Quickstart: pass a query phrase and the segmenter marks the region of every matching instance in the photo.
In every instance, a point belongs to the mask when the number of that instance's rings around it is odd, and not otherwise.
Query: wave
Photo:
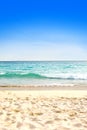
[[[48,75],[43,75],[35,73],[20,73],[14,72],[16,73],[9,72],[3,73],[5,72],[1,73],[0,74],[0,78],[27,78],[40,79],[54,79],[67,80],[87,80],[87,74],[61,74],[54,76],[50,76],[50,74]]]
[[[46,76],[43,76],[39,74],[33,73],[0,73],[0,77],[3,78],[46,78]]]

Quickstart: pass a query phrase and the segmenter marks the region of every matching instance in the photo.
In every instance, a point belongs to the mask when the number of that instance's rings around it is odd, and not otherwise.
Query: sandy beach
[[[42,91],[36,90],[38,91],[33,90],[29,91],[29,90],[5,90],[1,90],[0,93],[0,130],[46,130],[44,129],[51,130],[87,130],[87,91],[85,90],[64,90],[66,91],[60,90],[40,90]]]

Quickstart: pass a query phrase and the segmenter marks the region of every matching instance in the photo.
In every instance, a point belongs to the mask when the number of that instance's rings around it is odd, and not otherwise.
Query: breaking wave
[[[59,74],[55,76],[50,76],[50,74],[48,75],[41,74],[43,75],[36,73],[23,73],[11,72],[8,72],[4,73],[0,73],[0,78],[27,78],[40,79],[59,79],[63,80],[61,79],[65,80],[63,79],[68,80],[87,80],[87,74]]]

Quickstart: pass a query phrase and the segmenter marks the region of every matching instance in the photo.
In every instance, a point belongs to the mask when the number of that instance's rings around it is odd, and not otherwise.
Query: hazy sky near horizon
[[[2,0],[4,1],[0,1],[0,60],[87,60],[87,4],[86,0],[41,0]]]

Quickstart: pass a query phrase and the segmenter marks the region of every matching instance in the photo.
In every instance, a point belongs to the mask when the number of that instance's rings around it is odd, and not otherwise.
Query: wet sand
[[[70,85],[33,85],[27,86],[28,85],[23,86],[25,85],[21,86],[23,85],[18,86],[20,85],[16,86],[15,85],[13,86],[14,85],[10,86],[12,85],[7,86],[7,85],[0,86],[0,90],[87,90],[87,84],[80,84],[74,85],[76,84],[72,85],[74,84]]]

